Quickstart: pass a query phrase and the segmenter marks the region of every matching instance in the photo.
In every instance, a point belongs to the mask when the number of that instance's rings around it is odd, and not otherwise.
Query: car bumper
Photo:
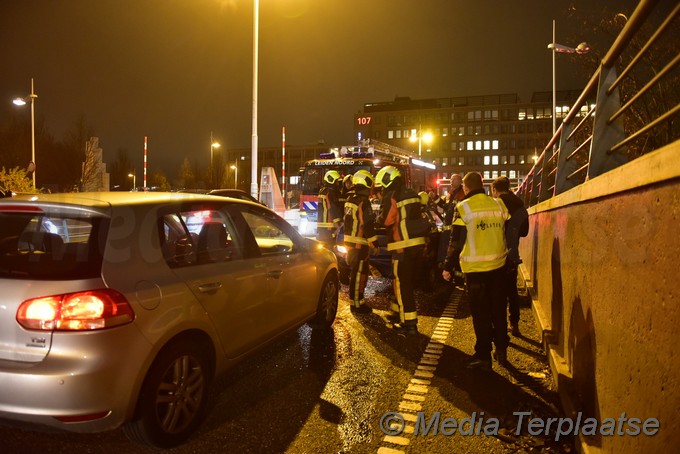
[[[145,374],[147,360],[151,351],[150,345],[133,324],[113,329],[83,333],[54,333],[49,354],[40,363],[24,363],[0,360],[0,418],[48,426],[75,432],[100,432],[118,427],[133,413],[137,395]],[[70,420],[65,422],[57,418]]]

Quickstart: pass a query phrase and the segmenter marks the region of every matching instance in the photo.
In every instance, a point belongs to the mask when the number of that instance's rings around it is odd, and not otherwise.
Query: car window
[[[0,276],[11,276],[15,278],[38,279],[80,279],[100,276],[103,257],[103,247],[108,221],[103,218],[44,214],[0,213]]]
[[[162,219],[161,246],[165,260],[172,267],[177,267],[219,262],[226,262],[242,258],[242,249],[239,245],[232,222],[226,214],[216,209],[202,209],[200,210],[180,210],[176,212],[164,215]]]
[[[294,251],[294,240],[286,232],[285,226],[281,224],[280,220],[271,217],[266,213],[248,209],[244,209],[242,212],[243,217],[254,237],[261,254],[265,255],[278,254],[286,254]]]

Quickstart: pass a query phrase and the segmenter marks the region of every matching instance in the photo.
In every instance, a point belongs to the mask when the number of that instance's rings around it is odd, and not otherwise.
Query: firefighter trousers
[[[393,283],[394,288],[395,302],[391,309],[399,314],[400,322],[406,325],[417,325],[417,313],[414,292],[415,280],[419,257],[422,253],[422,245],[404,248],[402,252],[394,252],[392,258],[392,262],[394,278]]]
[[[369,253],[369,247],[361,245],[360,247],[349,247],[347,255],[347,263],[350,268],[349,283],[349,295],[352,306],[357,308],[364,304],[364,293],[368,278],[369,267],[368,263]]]

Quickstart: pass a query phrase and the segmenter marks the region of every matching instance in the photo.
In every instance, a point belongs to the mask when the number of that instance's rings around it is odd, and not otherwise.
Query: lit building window
[[[468,151],[472,151],[474,149],[474,145],[473,141],[468,141],[467,144],[467,149]]]
[[[489,140],[484,140],[483,143],[483,149],[486,150],[490,150],[490,148],[491,144]]]
[[[514,170],[510,170],[509,173],[509,178],[516,178],[516,171]]]
[[[499,157],[497,155],[493,155],[495,156],[492,156],[492,165],[498,165],[499,161]]]
[[[396,138],[401,138],[402,136],[402,132],[401,130],[397,130],[396,133]]]
[[[388,139],[394,139],[394,131],[392,130],[388,130],[387,133]]]
[[[492,149],[494,150],[498,150],[499,148],[499,141],[497,140],[493,140],[492,143]]]
[[[475,150],[479,151],[482,150],[482,142],[478,140],[479,141],[475,141]]]
[[[490,179],[490,172],[488,171],[484,171],[483,178],[486,179]]]
[[[493,172],[492,170],[492,178],[494,179],[498,178],[498,171],[494,170]]]
[[[490,156],[484,156],[484,165],[490,165]]]
[[[519,111],[518,116],[518,120],[520,120],[521,121],[526,119],[526,109],[524,108],[520,108]]]

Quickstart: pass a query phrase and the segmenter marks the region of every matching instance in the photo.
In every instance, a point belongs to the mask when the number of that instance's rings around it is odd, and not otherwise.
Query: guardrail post
[[[610,153],[610,149],[625,138],[625,132],[621,115],[612,122],[608,121],[621,106],[619,90],[615,89],[609,96],[607,92],[616,79],[616,70],[614,65],[609,68],[601,67],[596,104],[595,118],[593,126],[593,139],[591,145],[588,172],[588,180],[620,166],[628,162],[627,147],[622,147],[618,152]]]
[[[575,148],[573,140],[567,140],[571,134],[573,127],[572,123],[563,123],[560,137],[557,161],[556,166],[555,183],[555,187],[553,195],[557,195],[566,191],[576,186],[576,183],[567,179],[568,176],[577,169],[578,165],[575,159],[566,160],[573,152]]]

